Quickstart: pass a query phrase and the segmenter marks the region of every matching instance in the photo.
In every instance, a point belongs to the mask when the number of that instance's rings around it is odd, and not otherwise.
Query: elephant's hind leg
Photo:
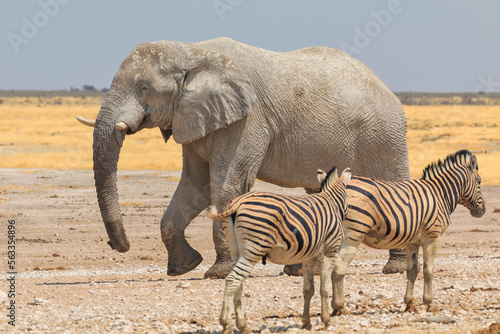
[[[404,248],[397,249],[393,249],[389,250],[389,258],[382,271],[383,274],[387,274],[404,273],[407,269],[407,265],[406,252]]]

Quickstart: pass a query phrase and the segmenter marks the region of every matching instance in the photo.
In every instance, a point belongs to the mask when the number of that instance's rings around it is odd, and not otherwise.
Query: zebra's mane
[[[321,182],[320,191],[324,191],[327,187],[328,188],[332,181],[333,182],[338,176],[337,169],[334,165],[326,175],[325,179]]]
[[[448,155],[443,161],[439,160],[430,164],[424,169],[422,179],[429,180],[434,178],[444,173],[459,164],[465,163],[470,161],[471,152],[465,149],[456,152],[456,153]]]

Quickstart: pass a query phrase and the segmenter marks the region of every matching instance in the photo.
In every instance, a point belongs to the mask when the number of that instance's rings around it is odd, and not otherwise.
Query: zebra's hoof
[[[312,325],[311,325],[310,321],[306,321],[308,322],[302,324],[301,329],[311,330],[312,329]]]
[[[432,304],[427,305],[427,312],[431,312],[434,313],[439,312],[439,309],[435,303],[430,303]]]
[[[332,313],[332,317],[333,316],[350,315],[350,312],[344,307],[343,307],[339,309],[334,309]]]
[[[415,306],[412,302],[408,304],[407,305],[404,312],[415,312]]]

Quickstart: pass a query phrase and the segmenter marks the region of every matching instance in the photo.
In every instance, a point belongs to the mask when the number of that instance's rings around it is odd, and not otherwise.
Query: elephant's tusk
[[[88,120],[80,116],[77,116],[76,119],[81,123],[88,126],[93,127],[95,126],[95,120]]]
[[[119,131],[127,130],[129,128],[127,124],[123,122],[119,122],[115,124],[115,129]]]

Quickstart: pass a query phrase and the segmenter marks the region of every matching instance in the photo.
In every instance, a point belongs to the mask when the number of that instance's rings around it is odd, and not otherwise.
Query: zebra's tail
[[[237,259],[240,257],[239,246],[234,227],[235,212],[237,211],[237,206],[232,206],[222,213],[218,213],[215,205],[210,205],[206,211],[209,218],[215,220],[222,219],[222,225],[228,244],[231,256]]]
[[[215,205],[212,205],[208,207],[206,211],[209,218],[213,220],[215,220],[222,219],[231,215],[236,211],[236,207],[231,207],[229,208],[225,211],[221,213],[218,213]]]

